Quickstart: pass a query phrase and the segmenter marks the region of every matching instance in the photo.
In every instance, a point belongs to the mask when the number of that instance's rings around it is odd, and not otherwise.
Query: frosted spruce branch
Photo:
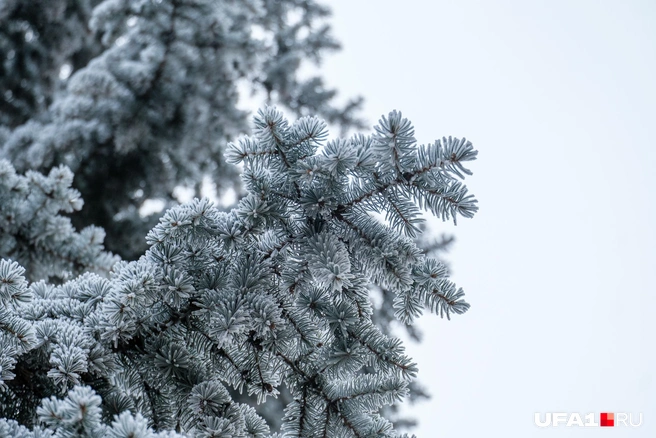
[[[78,191],[71,188],[73,174],[66,168],[62,166],[52,169],[47,176],[33,171],[26,172],[25,176],[18,175],[8,161],[0,159],[0,257],[15,260],[28,269],[30,280],[42,279],[65,280],[89,271],[107,276],[111,268],[119,258],[103,250],[104,231],[100,228],[91,226],[77,232],[72,226],[69,218],[60,214],[70,213],[82,209],[83,202]]]
[[[205,198],[168,210],[146,238],[150,248],[139,261],[117,263],[109,280],[89,273],[57,287],[40,282],[28,286],[17,263],[3,261],[0,270],[1,300],[16,300],[5,317],[13,323],[1,326],[3,377],[0,430],[30,438],[53,432],[61,436],[107,436],[143,438],[152,436],[229,437],[265,437],[271,432],[268,423],[236,392],[246,393],[265,408],[285,390],[289,392],[280,433],[271,436],[300,437],[398,437],[391,422],[381,415],[381,409],[406,398],[419,368],[405,353],[402,342],[386,334],[387,326],[378,327],[369,293],[378,284],[395,297],[395,315],[408,324],[425,308],[447,316],[463,313],[469,306],[440,263],[424,254],[406,234],[408,225],[393,216],[403,215],[414,227],[419,219],[407,212],[425,205],[439,214],[450,207],[432,199],[431,191],[442,190],[465,171],[457,164],[476,155],[469,144],[453,141],[450,146],[418,148],[409,134],[412,126],[395,111],[380,123],[374,136],[328,141],[325,123],[315,118],[302,118],[290,124],[276,108],[265,108],[256,115],[254,137],[243,138],[229,147],[228,160],[244,163],[243,181],[248,193],[231,212],[220,211]],[[384,222],[369,214],[389,198],[397,205]]]

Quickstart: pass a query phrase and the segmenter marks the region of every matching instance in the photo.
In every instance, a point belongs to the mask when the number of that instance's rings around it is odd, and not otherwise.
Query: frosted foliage
[[[469,309],[462,291],[449,280],[444,266],[416,246],[412,237],[421,232],[419,212],[423,209],[443,218],[470,217],[478,210],[461,179],[469,172],[464,164],[477,156],[469,141],[449,138],[418,147],[410,122],[394,111],[380,121],[373,136],[359,136],[328,142],[325,121],[307,116],[290,124],[276,108],[267,107],[256,114],[253,136],[241,138],[227,147],[227,161],[244,164],[242,178],[246,194],[232,211],[221,211],[204,198],[168,210],[147,236],[149,248],[138,261],[115,263],[109,279],[90,272],[60,285],[26,282],[23,268],[13,261],[0,261],[0,359],[1,373],[0,434],[29,437],[316,437],[399,437],[384,409],[421,390],[413,387],[418,369],[399,340],[385,333],[390,324],[378,315],[371,296],[377,290],[393,296],[395,317],[408,325],[425,309],[448,318]],[[261,414],[269,406],[278,406],[285,399],[280,430],[271,436],[272,427]],[[372,213],[388,212],[385,222]]]
[[[24,175],[18,175],[8,161],[0,159],[0,256],[18,261],[28,270],[30,279],[53,279],[62,280],[86,272],[95,272],[106,276],[119,258],[103,250],[104,231],[98,227],[90,226],[78,232],[74,229],[69,218],[60,214],[70,213],[82,209],[83,202],[78,191],[70,187],[74,176],[68,168],[61,166],[52,169],[47,176],[34,171],[29,171]]]
[[[64,164],[75,173],[75,185],[89,205],[71,217],[77,228],[95,224],[106,229],[108,249],[129,259],[136,259],[147,249],[143,237],[156,222],[157,216],[142,218],[138,210],[146,200],[163,199],[168,207],[175,205],[174,190],[183,184],[199,193],[203,178],[210,177],[221,192],[239,188],[238,172],[223,161],[223,145],[248,129],[248,113],[239,109],[238,83],[250,84],[250,91],[258,91],[295,114],[318,114],[343,127],[362,126],[355,113],[360,103],[357,99],[340,108],[332,103],[335,92],[325,87],[319,78],[302,81],[297,75],[303,59],[318,62],[326,51],[338,48],[323,20],[329,11],[311,0],[226,1],[204,0],[50,0],[46,2],[8,1],[0,9],[0,57],[4,61],[0,74],[0,156],[9,159],[19,173],[31,169],[47,173],[53,167]]]
[[[87,25],[92,9],[100,0],[55,0],[41,1],[3,0],[0,7],[0,127],[13,128],[33,118],[39,118],[45,115],[56,94],[63,89],[59,78],[62,67],[67,65],[77,68],[99,53],[100,45],[96,43]]]

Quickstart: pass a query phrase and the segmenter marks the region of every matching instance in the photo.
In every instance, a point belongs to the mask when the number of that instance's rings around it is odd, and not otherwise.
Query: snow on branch
[[[234,395],[242,392],[263,405],[289,392],[280,436],[397,437],[392,423],[381,415],[381,409],[407,397],[418,367],[405,353],[403,344],[376,324],[370,291],[373,285],[394,296],[395,316],[409,325],[424,309],[449,317],[467,311],[464,293],[449,280],[445,266],[425,255],[410,236],[421,232],[417,212],[423,207],[442,217],[471,216],[477,207],[459,178],[470,172],[462,164],[476,157],[470,143],[449,140],[424,147],[415,145],[413,126],[396,111],[380,121],[373,137],[358,136],[328,142],[324,123],[307,117],[290,124],[276,108],[268,107],[257,113],[255,135],[228,146],[230,160],[243,163],[247,195],[229,212],[220,211],[207,200],[195,200],[167,211],[146,238],[150,248],[139,261],[115,263],[109,279],[89,273],[56,287],[39,281],[28,286],[18,263],[0,262],[0,298],[8,310],[0,315],[2,382],[9,401],[24,397],[29,403],[2,403],[0,429],[21,436],[129,436],[137,438],[156,436],[266,437],[270,428],[256,410]],[[44,193],[56,193],[57,203],[43,211],[56,216],[64,199],[74,199],[65,169],[46,177],[31,177],[45,188],[32,202],[50,202]],[[30,183],[13,174],[5,163],[5,179],[25,192]],[[20,428],[13,419],[39,418],[32,430]],[[386,221],[370,214],[384,211]]]

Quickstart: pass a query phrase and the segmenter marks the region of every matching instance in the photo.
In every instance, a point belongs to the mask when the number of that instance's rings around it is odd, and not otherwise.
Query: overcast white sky
[[[418,437],[656,437],[655,332],[656,248],[656,176],[656,3],[652,1],[565,1],[327,0],[332,9],[334,33],[345,49],[327,60],[322,69],[326,79],[344,95],[362,94],[366,99],[365,113],[373,125],[380,115],[397,108],[414,123],[418,140],[425,143],[445,135],[466,136],[480,152],[467,184],[479,200],[480,211],[473,220],[461,220],[457,226],[439,223],[439,229],[457,234],[455,249],[448,255],[456,282],[465,289],[472,310],[450,322],[428,314],[420,321],[426,335],[423,345],[408,347],[420,368],[420,378],[432,391],[433,399],[412,409],[421,421]],[[537,428],[532,420],[534,412],[596,412],[643,412],[644,424],[638,429]]]

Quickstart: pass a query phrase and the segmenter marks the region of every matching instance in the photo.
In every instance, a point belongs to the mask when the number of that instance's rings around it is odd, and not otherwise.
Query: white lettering
[[[639,423],[637,424],[633,424],[632,418],[632,414],[629,414],[629,421],[631,426],[633,427],[637,427],[641,425],[642,423],[642,413],[640,413],[639,416]]]
[[[572,425],[580,426],[584,426],[584,424],[579,414],[578,413],[575,413],[571,414],[569,419],[567,423],[567,427],[574,426]]]
[[[625,426],[627,426],[627,422],[628,416],[626,413],[616,413],[615,418],[615,426],[619,425],[620,423],[624,425]]]
[[[540,417],[540,413],[535,413],[534,415],[535,423],[537,426],[542,427],[548,427],[551,423],[551,414],[546,412],[545,417],[545,422],[542,422]]]
[[[565,423],[567,418],[567,414],[565,413],[553,413],[552,416],[552,422],[553,426],[558,426],[559,423]]]

